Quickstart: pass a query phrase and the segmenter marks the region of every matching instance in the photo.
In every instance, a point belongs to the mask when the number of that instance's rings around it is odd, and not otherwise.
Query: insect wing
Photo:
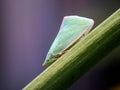
[[[92,27],[94,23],[95,22],[91,19],[85,18],[86,17],[74,16],[65,16],[63,20],[62,24],[60,28],[60,32],[59,30],[58,34],[55,39],[48,53],[44,63],[43,65],[47,65],[47,66],[56,60],[53,59],[59,54],[65,50],[67,48],[73,43],[77,40],[77,38],[83,35],[83,33],[89,32]]]

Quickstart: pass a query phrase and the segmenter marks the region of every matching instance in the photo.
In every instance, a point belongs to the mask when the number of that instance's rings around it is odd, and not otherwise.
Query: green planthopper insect
[[[65,53],[79,40],[89,32],[92,27],[94,23],[95,22],[91,19],[87,18],[74,15],[72,16],[65,16],[63,20],[62,24],[60,28],[60,30],[53,43],[47,55],[44,64],[43,62],[43,66],[48,66],[50,65]]]

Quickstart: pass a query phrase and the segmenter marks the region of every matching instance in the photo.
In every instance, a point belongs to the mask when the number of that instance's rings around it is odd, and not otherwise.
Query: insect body
[[[58,34],[55,39],[47,55],[44,63],[43,66],[48,66],[58,59],[61,56],[68,50],[81,38],[89,32],[92,27],[94,23],[95,22],[91,19],[83,17],[77,16],[65,16],[62,23],[62,24],[60,28],[60,32],[59,30]]]

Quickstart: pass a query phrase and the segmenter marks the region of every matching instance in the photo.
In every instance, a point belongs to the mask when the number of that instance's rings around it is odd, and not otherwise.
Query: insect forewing
[[[43,65],[48,66],[55,61],[55,57],[58,55],[71,45],[80,37],[84,34],[84,33],[89,32],[92,27],[94,23],[95,22],[91,19],[83,17],[77,16],[65,16],[63,20],[62,24],[60,28],[60,30],[57,35],[48,53],[44,63]]]

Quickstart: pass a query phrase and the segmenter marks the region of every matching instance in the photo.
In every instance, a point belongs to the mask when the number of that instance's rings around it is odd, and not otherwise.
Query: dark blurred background
[[[78,15],[83,16],[94,19],[95,21],[95,25],[94,27],[101,23],[104,20],[114,12],[120,7],[120,0],[1,0],[0,3],[0,28],[1,26],[0,33],[0,90],[20,90],[38,75],[44,70],[45,70],[45,67],[42,67],[42,63],[43,63],[47,52],[55,37],[59,29],[61,23],[64,16],[69,15]],[[120,87],[120,47],[118,48],[117,48],[101,62],[98,64],[90,71],[72,86],[69,90],[118,90],[114,88]]]

